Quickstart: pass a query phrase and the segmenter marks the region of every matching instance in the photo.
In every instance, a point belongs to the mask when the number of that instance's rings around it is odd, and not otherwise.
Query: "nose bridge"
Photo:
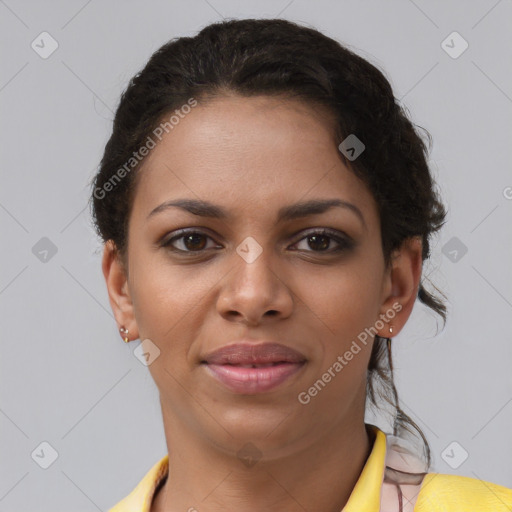
[[[275,274],[271,267],[272,261],[272,249],[268,246],[263,247],[255,238],[250,236],[244,239],[236,248],[237,257],[241,260],[235,264],[236,268],[233,277],[235,290],[243,297],[252,298],[259,298],[259,300],[269,300],[275,289],[274,280],[276,279]]]
[[[274,252],[270,246],[263,247],[255,238],[248,236],[236,248],[236,252],[233,256],[239,260],[234,262],[233,272],[229,272],[219,299],[219,309],[221,314],[237,314],[254,321],[271,311],[286,315],[290,312],[292,304],[290,294],[284,281],[277,273],[273,264]]]

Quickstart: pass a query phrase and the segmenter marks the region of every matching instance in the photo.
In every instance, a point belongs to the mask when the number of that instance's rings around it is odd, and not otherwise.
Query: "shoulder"
[[[417,500],[414,512],[467,512],[471,511],[486,512],[510,512],[512,508],[512,489],[474,478],[437,473],[428,473],[424,479]]]

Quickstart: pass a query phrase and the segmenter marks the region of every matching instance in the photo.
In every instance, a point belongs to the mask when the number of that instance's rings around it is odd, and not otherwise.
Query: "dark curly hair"
[[[430,252],[429,238],[445,223],[446,212],[438,196],[427,162],[428,151],[406,112],[396,101],[391,86],[381,71],[364,59],[334,40],[313,29],[280,19],[230,20],[208,25],[195,36],[172,39],[153,54],[143,69],[133,77],[122,95],[115,115],[112,134],[105,148],[98,172],[92,183],[92,214],[97,232],[103,241],[112,240],[122,262],[126,262],[128,223],[136,189],[139,163],[132,161],[133,171],[127,173],[126,164],[165,118],[194,98],[200,102],[227,92],[243,96],[274,95],[297,99],[324,108],[335,118],[336,141],[340,142],[352,133],[365,144],[365,150],[355,161],[349,161],[340,153],[345,164],[368,186],[378,204],[383,252],[386,265],[390,264],[392,252],[410,237],[420,237],[422,241],[422,260],[428,259]],[[421,437],[428,468],[431,462],[429,445],[421,429],[400,407],[394,380],[389,338],[375,336],[367,377],[367,394],[371,406],[378,407],[381,398],[393,407],[395,436],[415,430]],[[446,320],[446,308],[442,301],[425,289],[422,278],[418,292],[419,300]],[[425,130],[429,143],[431,150],[431,137]],[[125,169],[120,180],[119,169]]]

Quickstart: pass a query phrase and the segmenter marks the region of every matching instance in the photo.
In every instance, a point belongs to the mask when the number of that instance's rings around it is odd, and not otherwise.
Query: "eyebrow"
[[[313,215],[324,213],[332,208],[337,207],[348,209],[356,214],[366,229],[366,223],[363,215],[360,209],[352,203],[339,199],[315,199],[297,203],[283,207],[278,211],[277,222],[288,221]],[[205,200],[189,199],[177,199],[164,202],[152,210],[148,216],[147,220],[157,214],[172,208],[176,207],[197,216],[219,219],[228,219],[229,215],[224,209]]]

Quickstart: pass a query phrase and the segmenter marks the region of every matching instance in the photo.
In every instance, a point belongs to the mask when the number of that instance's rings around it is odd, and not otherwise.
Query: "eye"
[[[338,252],[349,249],[353,247],[353,243],[351,239],[338,233],[338,232],[325,228],[318,230],[310,231],[306,236],[299,240],[295,245],[300,244],[304,239],[306,248],[302,248],[298,247],[298,250],[309,252],[326,253],[331,253]],[[306,247],[309,247],[313,250],[310,250]],[[333,249],[333,241],[335,245]]]
[[[162,242],[162,247],[166,247],[173,251],[178,252],[187,253],[200,252],[211,247],[207,247],[207,240],[213,240],[210,236],[200,231],[194,230],[180,230],[172,237]],[[176,247],[177,244],[181,247]]]
[[[297,250],[306,252],[325,253],[331,254],[351,249],[354,243],[350,237],[343,235],[336,231],[325,228],[310,231],[292,246]],[[196,229],[185,229],[176,231],[171,238],[164,239],[161,246],[178,253],[201,253],[208,249],[217,248],[222,248],[215,244],[208,246],[208,241],[214,242],[211,236],[205,233]],[[307,247],[299,247],[302,242]]]

